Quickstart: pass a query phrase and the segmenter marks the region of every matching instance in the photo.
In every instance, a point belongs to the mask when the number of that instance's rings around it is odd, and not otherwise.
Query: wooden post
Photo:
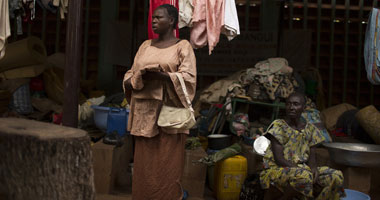
[[[10,199],[14,200],[33,199],[43,200],[60,199],[91,200],[95,199],[94,176],[92,162],[92,154],[90,144],[90,139],[85,131],[78,129],[30,120],[13,118],[0,118],[0,199]]]
[[[82,10],[83,0],[69,0],[68,17],[66,36],[66,52],[64,82],[64,94],[63,117],[63,125],[73,127],[77,127],[78,123],[78,100],[80,72],[81,67],[82,43]]]
[[[98,67],[97,88],[103,90],[107,92],[112,91],[113,85],[115,78],[116,73],[114,65],[106,61],[105,57],[105,53],[107,38],[107,30],[110,26],[108,25],[118,19],[119,13],[119,0],[101,0],[100,22],[99,33],[99,44],[98,63]],[[121,88],[121,82],[117,87]]]

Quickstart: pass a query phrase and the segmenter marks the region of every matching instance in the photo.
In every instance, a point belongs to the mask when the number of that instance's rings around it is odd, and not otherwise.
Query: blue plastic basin
[[[94,120],[96,127],[106,133],[107,131],[107,124],[108,116],[110,109],[121,109],[119,108],[108,107],[92,105],[91,107],[94,111]],[[127,125],[128,121],[129,110],[126,110],[126,123]]]
[[[369,200],[371,199],[368,195],[361,192],[349,189],[345,189],[346,197],[341,199],[342,200]]]

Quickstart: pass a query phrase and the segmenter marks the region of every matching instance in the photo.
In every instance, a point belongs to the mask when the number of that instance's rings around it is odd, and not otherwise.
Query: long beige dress
[[[193,50],[189,42],[184,39],[171,46],[166,48],[158,48],[151,45],[151,40],[147,40],[140,47],[135,57],[134,63],[131,69],[127,71],[124,77],[124,81],[131,79],[131,83],[134,90],[124,90],[131,109],[128,124],[128,129],[135,138],[134,171],[132,185],[132,196],[134,200],[158,199],[173,200],[182,199],[182,189],[180,183],[180,179],[182,174],[184,161],[184,148],[186,136],[189,130],[164,129],[157,126],[157,121],[160,109],[164,101],[168,105],[180,107],[185,107],[187,104],[179,81],[175,73],[181,73],[184,79],[187,90],[191,99],[194,97],[196,86],[196,62]],[[171,83],[166,84],[162,81],[144,81],[141,77],[147,69],[167,72],[171,79]]]

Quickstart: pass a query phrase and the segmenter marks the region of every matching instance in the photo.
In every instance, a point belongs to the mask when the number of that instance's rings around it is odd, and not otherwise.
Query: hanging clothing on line
[[[14,29],[14,33],[17,33],[17,35],[21,35],[23,34],[22,27],[22,15],[24,15],[24,11],[25,12],[23,8],[22,1],[20,0],[9,0],[9,16],[11,19],[15,19],[16,21],[17,27],[15,31]]]
[[[149,39],[153,39],[158,38],[158,34],[156,34],[153,32],[152,25],[152,16],[155,9],[159,6],[164,4],[168,4],[172,5],[178,9],[178,0],[150,0],[149,14],[148,19],[148,37]],[[178,26],[175,31],[175,35],[178,39],[179,37],[179,35]]]
[[[179,17],[178,28],[180,29],[184,27],[192,27],[192,19],[194,7],[193,6],[193,0],[180,0],[178,1],[179,7]]]
[[[202,0],[193,0],[193,16],[192,20],[193,26],[191,30],[190,37],[190,41],[194,49],[205,47],[203,46],[209,45],[209,54],[211,54],[213,50],[219,41],[220,35],[222,33],[227,36],[229,41],[235,37],[240,34],[240,30],[238,17],[236,7],[235,0],[216,0],[212,1]]]
[[[7,38],[11,35],[9,17],[9,9],[8,0],[3,0],[1,1],[0,2],[0,59],[2,59],[4,57],[5,53],[5,49],[7,41]]]
[[[37,0],[37,3],[42,7],[43,7],[53,13],[56,13],[58,9],[59,8],[53,5],[53,0]]]
[[[60,9],[61,20],[62,19],[66,18],[65,17],[65,13],[67,13],[68,9],[67,10],[68,6],[68,0],[53,0],[53,6],[59,7]]]
[[[224,22],[224,27],[223,25],[222,33],[227,36],[228,40],[230,41],[238,35],[240,35],[240,30],[239,23],[236,6],[235,0],[225,0]]]
[[[211,1],[207,0],[194,0],[193,3],[194,7],[193,20],[193,27],[190,34],[190,41],[192,45],[195,49],[203,47],[208,44],[209,48],[209,55],[220,40],[219,39],[222,27],[224,24],[224,12],[225,0],[215,0]]]

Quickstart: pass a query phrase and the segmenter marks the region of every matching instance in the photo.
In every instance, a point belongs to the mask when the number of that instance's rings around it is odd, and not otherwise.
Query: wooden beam
[[[86,80],[87,78],[87,65],[88,47],[89,29],[89,19],[90,9],[89,11],[90,5],[90,0],[86,0],[86,4],[85,21],[85,29],[84,40],[83,61],[82,72],[82,76],[83,80]]]
[[[360,105],[360,83],[361,77],[362,61],[361,59],[357,59],[357,77],[356,82],[357,80],[356,95],[356,107],[359,107]],[[362,45],[362,34],[363,24],[361,23],[358,24],[359,33],[358,42],[358,46],[361,47]],[[363,19],[363,8],[364,0],[360,0],[359,3],[360,10],[359,13],[359,21],[362,21]],[[358,58],[361,58],[362,52],[362,48],[358,48]]]
[[[69,0],[68,7],[68,18],[66,36],[66,51],[64,81],[64,94],[63,117],[63,125],[77,128],[78,124],[78,100],[80,72],[81,67],[82,41],[82,10],[83,0]]]
[[[43,6],[41,6],[43,11],[42,14],[43,12],[42,21],[42,28],[41,33],[42,33],[41,37],[44,44],[45,44],[46,40],[46,28],[47,18],[46,20],[47,16],[47,11],[45,7]]]
[[[348,36],[349,28],[349,18],[350,4],[350,0],[345,0],[345,4],[346,8],[345,13],[345,35],[344,39],[345,43],[344,50],[344,63],[343,84],[343,88],[342,103],[344,103],[346,102],[347,90],[347,81],[348,65],[348,61],[349,35]]]
[[[245,29],[243,30],[248,31],[249,31],[249,18],[250,14],[249,16],[250,10],[250,0],[246,0],[245,11]]]
[[[293,8],[294,4],[293,0],[289,0],[289,5],[288,3],[289,11],[289,22],[288,20],[289,24],[289,29],[292,30],[293,28]]]
[[[303,29],[306,30],[307,28],[307,24],[308,8],[308,0],[304,0],[304,4],[303,15],[304,15],[303,22]]]
[[[60,48],[60,37],[61,23],[60,12],[59,10],[61,9],[57,9],[56,16],[56,32],[55,47],[55,51],[56,53],[59,52]]]
[[[373,7],[367,6],[360,8],[360,6],[351,5],[350,8],[351,11],[363,9],[365,11],[370,11],[372,8]],[[333,8],[331,4],[325,3],[326,4],[321,4],[321,8],[324,9],[331,9]],[[344,5],[340,5],[336,4],[335,7],[336,10],[345,10],[346,8],[346,6]],[[318,8],[318,3],[308,3],[308,8]],[[302,2],[294,2],[294,7],[300,7],[304,6],[304,3]]]
[[[320,65],[320,53],[321,37],[321,8],[322,0],[318,0],[317,18],[317,42],[316,59],[316,68],[319,69]]]
[[[113,1],[105,0],[101,0],[100,22],[99,33],[99,43],[98,66],[97,88],[108,92],[112,90],[116,72],[113,64],[106,62],[105,57],[105,53],[107,38],[107,30],[110,26],[108,25],[118,19],[119,13],[119,0],[111,0]]]
[[[335,30],[334,23],[336,11],[335,7],[336,5],[336,0],[332,0],[331,3],[332,8],[331,12],[330,31],[331,31],[330,38],[330,60],[329,65],[330,63],[329,72],[329,88],[328,93],[329,91],[328,100],[328,104],[329,108],[332,104],[333,94],[333,81],[334,75],[333,77],[334,67],[334,28]]]

